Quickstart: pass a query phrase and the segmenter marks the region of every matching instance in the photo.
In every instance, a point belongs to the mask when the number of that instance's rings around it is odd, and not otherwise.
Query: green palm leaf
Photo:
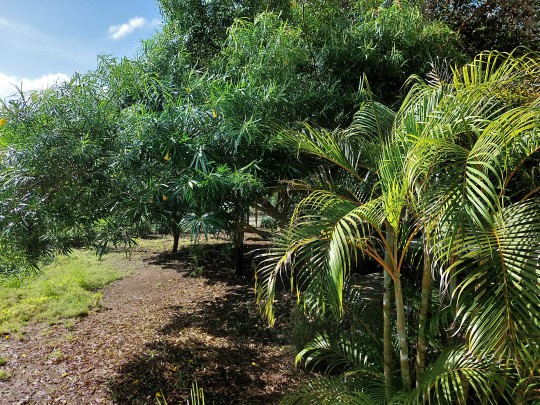
[[[480,359],[469,352],[465,346],[448,349],[437,358],[434,363],[428,366],[418,386],[403,403],[417,404],[422,403],[433,404],[463,404],[467,403],[467,397],[468,393],[464,387],[473,392],[484,401],[491,404],[497,404],[496,387],[503,385],[502,378],[496,374],[496,367],[488,361]]]
[[[357,333],[348,336],[341,335],[335,336],[331,336],[327,334],[321,334],[314,338],[296,357],[296,364],[302,364],[305,368],[312,369],[319,369],[323,366],[325,373],[332,374],[334,371],[339,370],[347,375],[359,374],[373,378],[382,379],[382,373],[380,369],[380,358],[375,364],[366,353],[373,350],[372,342],[366,342],[365,336]]]
[[[374,397],[366,393],[357,390],[353,381],[345,381],[338,377],[326,377],[322,378],[312,378],[309,381],[285,396],[280,403],[283,405],[321,405],[325,404],[330,405],[336,405],[340,404],[347,405],[381,405],[380,398]]]
[[[537,343],[540,339],[540,263],[538,259],[540,252],[540,203],[537,199],[504,207],[490,222],[483,227],[467,228],[454,242],[454,253],[460,257],[456,265],[458,276],[463,275],[463,280],[458,284],[457,295],[460,310],[457,315],[463,318],[462,325],[466,328],[470,348],[476,353],[489,357],[493,357],[502,364],[509,365],[514,361],[526,360],[531,362],[538,353]],[[471,266],[471,260],[477,265]]]

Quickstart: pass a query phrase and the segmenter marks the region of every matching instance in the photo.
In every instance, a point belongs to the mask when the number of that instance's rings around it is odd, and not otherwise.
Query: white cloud
[[[157,18],[154,18],[150,21],[149,26],[149,27],[154,28],[154,27],[158,27],[162,24],[162,20],[161,20]]]
[[[0,99],[4,99],[17,93],[18,92],[16,88],[21,88],[25,92],[33,90],[41,90],[49,87],[59,82],[71,80],[69,76],[63,73],[50,74],[44,75],[38,78],[30,79],[32,78],[20,78],[13,76],[9,76],[0,72]]]
[[[140,29],[150,24],[151,25],[155,22],[153,21],[150,23],[144,18],[140,17],[135,17],[130,19],[128,23],[126,23],[119,25],[114,25],[109,27],[109,32],[112,39],[117,40],[121,38],[130,34],[137,29]]]

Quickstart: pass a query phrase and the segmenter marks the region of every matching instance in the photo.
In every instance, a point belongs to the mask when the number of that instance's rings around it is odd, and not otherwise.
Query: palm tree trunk
[[[391,320],[392,306],[392,279],[390,275],[386,270],[384,273],[383,309],[383,348],[384,370],[384,378],[385,390],[387,399],[390,399],[391,393],[393,369],[392,362],[392,324]],[[391,264],[390,254],[386,251],[385,256],[385,260],[386,264]]]
[[[409,365],[408,343],[405,317],[405,313],[402,288],[399,269],[394,268],[395,279],[394,280],[394,291],[396,311],[397,325],[398,341],[400,353],[400,365],[404,390],[409,391],[411,387],[411,379]],[[397,258],[397,241],[395,231],[388,224],[386,228],[387,236],[387,243],[392,252],[389,253],[395,258]]]
[[[418,386],[425,369],[426,336],[425,329],[426,329],[427,317],[431,292],[432,279],[431,272],[431,263],[432,265],[431,256],[429,251],[430,246],[426,239],[424,242],[423,272],[421,292],[421,301],[419,313],[418,342],[417,340],[416,371],[416,386]]]
[[[400,362],[404,391],[410,391],[411,387],[411,379],[409,365],[409,358],[407,334],[405,318],[405,314],[402,289],[400,274],[397,272],[394,284],[395,301],[396,307],[398,340],[400,352]]]

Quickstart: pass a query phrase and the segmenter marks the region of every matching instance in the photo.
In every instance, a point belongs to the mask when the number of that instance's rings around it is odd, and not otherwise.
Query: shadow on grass
[[[192,382],[196,380],[204,392],[208,404],[262,404],[277,403],[285,391],[295,385],[299,375],[291,366],[293,355],[283,350],[278,338],[279,330],[268,329],[257,310],[254,300],[252,272],[246,272],[246,277],[235,277],[227,247],[223,245],[209,245],[202,261],[197,262],[204,268],[202,277],[206,284],[218,284],[222,289],[214,296],[210,295],[199,301],[170,307],[172,314],[168,323],[159,330],[157,339],[146,345],[144,353],[138,354],[121,366],[118,377],[110,381],[108,387],[115,402],[123,404],[144,404],[156,402],[156,393],[164,396],[169,404],[186,403]],[[192,258],[190,249],[183,249],[175,254],[160,254],[150,258],[150,263],[189,274],[189,262]],[[248,253],[246,263],[250,263],[252,254]],[[251,245],[250,250],[260,247]]]

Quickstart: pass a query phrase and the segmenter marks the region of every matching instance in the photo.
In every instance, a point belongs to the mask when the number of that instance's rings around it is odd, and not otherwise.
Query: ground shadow
[[[223,282],[229,285],[234,284],[243,279],[250,280],[254,280],[254,263],[257,256],[262,253],[266,252],[268,248],[268,244],[257,239],[255,240],[250,240],[245,245],[243,275],[239,276],[235,274],[232,254],[233,252],[230,244],[219,240],[211,243],[203,243],[198,245],[182,246],[176,253],[166,252],[162,252],[151,257],[146,260],[147,264],[157,265],[165,269],[171,269],[191,275],[201,275],[205,277],[208,283]]]
[[[285,332],[280,329],[269,329],[256,308],[253,287],[253,273],[250,266],[254,251],[265,247],[251,242],[246,253],[246,277],[235,277],[227,246],[223,244],[208,245],[204,254],[199,256],[194,266],[202,266],[203,270],[199,276],[208,284],[218,285],[220,293],[213,296],[204,296],[200,301],[183,304],[169,308],[171,314],[168,323],[158,331],[156,340],[146,345],[144,352],[136,355],[121,366],[117,378],[112,379],[108,385],[112,397],[117,404],[144,404],[156,402],[156,395],[165,397],[169,404],[184,403],[188,397],[192,382],[196,380],[204,390],[207,403],[226,404],[269,404],[278,402],[283,393],[297,384],[300,374],[292,365],[293,354],[283,348]],[[185,248],[174,254],[164,253],[149,257],[148,263],[184,273],[187,281],[193,271],[193,258],[191,249]]]

